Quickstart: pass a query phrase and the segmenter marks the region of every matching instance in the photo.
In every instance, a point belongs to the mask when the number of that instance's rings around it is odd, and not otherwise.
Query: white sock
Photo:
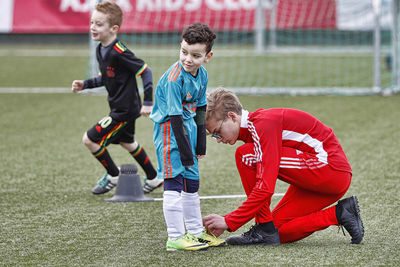
[[[199,197],[198,192],[194,193],[187,193],[182,191],[181,194],[182,197],[183,215],[186,227],[188,232],[196,236],[200,236],[203,231],[203,227],[201,211],[200,206],[200,201]]]
[[[183,213],[182,206],[182,201],[181,194],[176,191],[164,191],[163,200],[163,209],[165,221],[166,221],[168,237],[175,240],[185,235],[185,229]]]

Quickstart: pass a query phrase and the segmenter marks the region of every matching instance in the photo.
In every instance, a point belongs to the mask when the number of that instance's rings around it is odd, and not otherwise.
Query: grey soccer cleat
[[[158,188],[164,185],[163,184],[164,180],[156,177],[152,179],[151,180],[146,178],[144,179],[143,192],[146,193],[146,194],[151,192],[157,188]]]
[[[112,176],[107,173],[97,182],[97,185],[92,189],[92,193],[95,194],[103,194],[108,192],[116,186],[118,181],[119,176]]]

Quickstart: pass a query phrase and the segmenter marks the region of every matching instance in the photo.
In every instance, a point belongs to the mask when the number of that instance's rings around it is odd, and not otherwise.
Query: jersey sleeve
[[[181,67],[177,64],[169,73],[165,86],[166,103],[167,103],[166,109],[167,113],[170,118],[173,131],[177,141],[178,149],[180,153],[181,161],[184,166],[190,166],[194,164],[192,150],[190,144],[189,138],[187,134],[183,122],[183,115],[182,94],[181,96],[183,82],[182,81],[182,76],[180,76]]]
[[[121,46],[121,49],[125,48],[122,53],[119,53],[119,61],[123,67],[129,70],[136,77],[140,76],[142,80],[143,84],[144,96],[144,105],[152,105],[153,99],[153,80],[152,73],[148,65],[141,59],[137,57],[129,50],[124,47],[121,43],[117,43],[116,46]]]
[[[197,126],[197,140],[196,155],[205,155],[206,153],[206,132],[205,117],[207,105],[207,100],[206,91],[207,91],[208,77],[207,72],[204,67],[204,87],[200,90],[202,90],[199,95],[199,99],[197,104],[196,115],[194,118],[195,121]]]
[[[193,165],[194,164],[193,155],[190,143],[189,136],[185,132],[183,119],[181,115],[172,115],[174,116],[170,116],[170,118],[172,129],[174,133],[180,155],[181,161],[183,165],[184,166],[188,167]]]
[[[117,54],[120,55],[118,59],[120,64],[131,72],[136,76],[141,74],[145,68],[146,67],[146,63],[141,59],[137,57],[129,50],[126,50],[121,53]]]
[[[204,78],[203,79],[203,85],[204,85],[201,90],[202,90],[199,94],[197,106],[199,107],[207,105],[207,95],[206,91],[207,91],[208,78],[208,74],[206,70],[202,65],[201,67],[203,74]]]
[[[279,170],[279,166],[281,154],[282,140],[282,127],[279,118],[263,118],[261,119],[255,119],[253,122],[249,120],[249,130],[251,133],[254,145],[254,155],[256,163],[256,177],[257,181],[254,187],[244,203],[234,211],[226,215],[225,216],[225,220],[230,230],[234,231],[255,217],[256,213],[263,207],[267,208],[263,210],[268,213],[264,218],[269,218],[272,222],[272,215],[269,207],[270,205],[272,195],[273,195]]]
[[[153,104],[153,79],[152,72],[150,68],[146,63],[142,68],[137,75],[141,77],[143,84],[144,97],[144,101],[143,104],[147,106],[152,106]]]
[[[197,126],[197,140],[196,155],[205,155],[206,153],[206,127],[205,120],[206,110],[207,106],[205,105],[197,108],[196,112],[196,116],[194,118],[195,122]]]
[[[102,86],[104,85],[102,79],[101,73],[99,73],[99,75],[97,77],[85,80],[84,81],[83,89],[90,89]]]

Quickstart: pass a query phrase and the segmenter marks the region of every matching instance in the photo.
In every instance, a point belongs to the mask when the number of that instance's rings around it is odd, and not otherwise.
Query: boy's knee
[[[120,142],[120,145],[128,151],[130,152],[134,151],[138,148],[138,144],[135,140],[133,143],[130,143]]]
[[[87,133],[86,131],[83,135],[82,139],[82,143],[86,146],[89,146],[93,143],[89,138],[87,134]]]
[[[136,149],[137,149],[138,145],[138,144],[135,140],[132,144],[133,148]]]

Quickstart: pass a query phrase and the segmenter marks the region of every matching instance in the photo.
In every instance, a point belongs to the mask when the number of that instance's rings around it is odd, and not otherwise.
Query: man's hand
[[[221,216],[216,214],[212,214],[205,216],[203,219],[203,224],[207,230],[208,231],[212,233],[217,237],[221,235],[224,231],[228,229],[228,226],[225,221],[224,217]]]
[[[149,106],[143,105],[140,112],[141,114],[142,115],[146,116],[146,117],[150,115],[152,111],[153,107],[154,106]]]

